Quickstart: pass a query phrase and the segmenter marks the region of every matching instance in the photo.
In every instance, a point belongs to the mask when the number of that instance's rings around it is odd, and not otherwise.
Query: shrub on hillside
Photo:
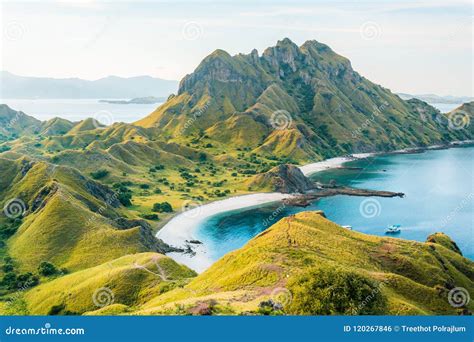
[[[54,264],[51,263],[46,261],[42,261],[38,268],[38,272],[39,274],[47,277],[50,276],[57,274],[59,271]]]
[[[376,315],[385,313],[386,303],[386,298],[381,292],[381,285],[376,284],[375,282],[356,272],[339,268],[318,268],[312,269],[289,281],[288,288],[292,295],[292,302],[285,308],[285,312],[296,315]]]
[[[168,212],[166,213],[173,212],[173,210],[171,204],[167,202],[163,202],[161,203],[155,203],[152,210],[155,212],[161,212],[159,213]]]
[[[96,180],[104,178],[109,175],[109,171],[103,169],[93,172],[91,172],[91,177]]]

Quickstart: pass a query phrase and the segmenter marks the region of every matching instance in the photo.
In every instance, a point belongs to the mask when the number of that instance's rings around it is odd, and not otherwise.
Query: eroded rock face
[[[283,40],[278,42],[275,47],[267,48],[264,52],[262,56],[267,62],[279,71],[279,74],[282,78],[285,74],[285,70],[282,66],[287,65],[292,72],[296,72],[297,68],[298,61],[302,61],[303,57],[297,45],[287,38]]]
[[[39,209],[43,208],[46,203],[48,198],[49,198],[56,193],[59,188],[59,185],[55,182],[52,183],[52,184],[44,186],[39,192],[33,200],[31,206],[31,211],[33,212]]]
[[[186,91],[192,91],[197,82],[205,83],[212,81],[217,81],[225,83],[232,82],[244,82],[246,78],[235,66],[232,62],[232,57],[226,52],[222,50],[217,50],[204,59],[194,73],[185,76],[181,81],[179,87],[178,94],[181,94]]]
[[[315,184],[304,175],[299,168],[293,165],[286,164],[282,164],[272,169],[260,177],[263,177],[262,181],[266,183],[266,182],[270,182],[273,186],[275,191],[286,193],[305,193],[305,192],[315,188]]]
[[[89,193],[95,197],[103,201],[109,205],[114,208],[119,208],[120,204],[118,197],[114,192],[107,187],[95,181],[88,180],[85,182],[85,186]]]
[[[450,237],[443,233],[436,233],[429,235],[426,241],[429,242],[439,244],[461,255],[462,255],[462,253],[460,249],[457,245]]]
[[[164,241],[155,237],[152,231],[152,228],[149,223],[144,220],[138,219],[127,219],[122,217],[118,217],[114,222],[116,227],[121,230],[125,230],[134,228],[138,227],[140,231],[140,235],[141,243],[149,250],[164,254],[169,252],[178,251],[183,251],[180,249],[174,248],[165,243]]]

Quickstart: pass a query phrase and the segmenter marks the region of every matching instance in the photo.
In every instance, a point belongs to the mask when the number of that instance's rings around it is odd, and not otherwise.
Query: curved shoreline
[[[190,241],[196,240],[194,233],[205,220],[221,213],[242,209],[249,209],[262,205],[281,201],[291,197],[293,195],[273,192],[275,193],[259,193],[236,196],[202,205],[183,212],[177,215],[167,222],[156,235],[156,237],[175,247],[184,248],[191,245]],[[193,269],[199,273],[203,271],[211,265],[214,261],[206,256],[210,254],[205,244],[193,244],[193,249],[192,253],[172,252],[166,254],[175,260]]]
[[[190,245],[189,241],[196,240],[194,233],[201,223],[210,218],[221,213],[242,209],[249,209],[263,205],[281,201],[292,196],[291,194],[275,193],[258,193],[235,196],[222,200],[211,202],[181,213],[170,219],[158,232],[156,236],[165,242],[175,247],[185,248]],[[418,153],[426,150],[441,149],[455,147],[460,147],[474,143],[473,141],[467,141],[463,142],[454,142],[448,145],[435,145],[424,148],[412,148],[380,153],[362,153],[344,157],[336,157],[305,165],[299,167],[305,176],[308,176],[318,172],[343,167],[343,164],[358,159],[363,159],[384,154],[405,154]],[[205,244],[192,244],[193,248],[193,253],[172,252],[167,254],[175,260],[201,273],[215,262],[208,256],[210,253]]]
[[[243,209],[249,209],[263,205],[281,201],[292,197],[292,195],[275,192],[271,193],[258,193],[236,196],[221,200],[208,203],[183,212],[173,217],[157,232],[156,237],[161,239],[168,244],[174,247],[182,248],[186,248],[191,245],[189,241],[196,240],[195,232],[203,222],[212,217],[219,214],[231,211]],[[209,267],[214,261],[208,257],[209,251],[205,244],[192,244],[193,248],[192,253],[172,252],[166,254],[175,260],[191,268],[200,273]],[[346,157],[337,157],[309,164],[299,167],[306,176],[322,171],[340,167],[345,163],[357,159],[361,159],[373,156],[372,152],[365,154],[358,154]]]

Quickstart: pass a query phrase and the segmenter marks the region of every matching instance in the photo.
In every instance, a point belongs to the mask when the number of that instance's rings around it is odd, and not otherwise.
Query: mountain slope
[[[187,279],[196,276],[195,272],[175,262],[170,258],[160,254],[152,253],[141,253],[125,256],[107,263],[68,275],[39,286],[29,291],[25,297],[28,304],[28,309],[31,314],[53,314],[82,314],[86,312],[99,310],[98,314],[107,314],[116,313],[118,309],[122,312],[132,311],[128,306],[132,306],[143,303],[150,298],[165,292],[181,284],[185,283]]]
[[[448,122],[448,126],[453,130],[462,131],[468,131],[472,135],[474,135],[474,124],[472,124],[474,121],[474,100],[463,104],[450,112],[445,114]]]
[[[449,129],[438,111],[424,102],[417,100],[404,101],[388,90],[367,80],[352,69],[349,60],[337,54],[327,46],[315,41],[308,41],[299,47],[288,39],[284,39],[275,46],[266,49],[260,57],[256,50],[247,55],[231,56],[223,50],[217,50],[203,60],[193,73],[182,78],[178,93],[146,118],[138,121],[136,125],[155,129],[182,140],[199,132],[203,132],[212,139],[231,146],[250,148],[261,155],[293,156],[297,160],[302,161],[346,153],[389,150],[472,138],[471,132]]]
[[[78,270],[128,254],[149,251],[165,252],[170,250],[168,246],[153,236],[149,225],[143,220],[128,219],[127,214],[119,202],[118,195],[106,187],[83,176],[75,169],[22,159],[14,161],[0,158],[0,168],[2,175],[0,186],[0,202],[5,209],[0,218],[0,225],[3,230],[10,232],[6,237],[3,233],[2,238],[7,237],[7,252],[15,261],[21,271],[35,271],[42,261],[51,262],[60,267],[65,267],[69,270]]]
[[[450,305],[447,298],[449,290],[455,287],[462,287],[471,293],[474,289],[474,263],[460,255],[449,238],[444,235],[436,234],[425,243],[373,236],[347,230],[328,220],[319,212],[304,212],[283,219],[251,240],[242,248],[226,255],[182,289],[177,289],[151,300],[138,312],[146,314],[170,312],[177,304],[184,311],[193,312],[194,308],[212,301],[234,313],[250,312],[261,312],[262,303],[270,299],[283,305],[278,309],[290,314],[433,314],[454,314],[459,310]],[[348,290],[356,284],[360,291]],[[367,299],[370,294],[375,302]],[[471,302],[469,310],[474,308]]]
[[[12,140],[24,135],[34,134],[39,132],[41,127],[42,122],[20,111],[16,111],[12,109],[6,105],[0,103],[0,143],[4,142],[2,141]]]

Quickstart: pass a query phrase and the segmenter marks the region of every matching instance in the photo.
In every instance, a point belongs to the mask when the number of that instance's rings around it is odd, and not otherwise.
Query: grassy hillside
[[[0,104],[0,144],[5,141],[12,140],[16,139],[22,135],[29,134],[33,134],[38,132],[42,122],[34,118],[25,114],[25,113],[13,110],[4,104]],[[1,150],[0,148],[0,152],[4,152]]]
[[[33,314],[113,314],[130,312],[138,305],[153,297],[166,292],[177,286],[181,286],[185,284],[188,278],[196,276],[194,272],[186,267],[178,264],[171,259],[163,255],[154,253],[141,253],[128,255],[101,265],[67,275],[34,288],[23,297],[28,304],[28,313]]]
[[[448,303],[448,291],[454,287],[462,287],[472,293],[474,289],[474,263],[463,257],[454,249],[447,246],[448,237],[434,237],[425,243],[373,236],[347,230],[327,220],[319,212],[303,212],[280,221],[248,242],[244,247],[228,254],[182,289],[176,289],[147,302],[138,313],[151,314],[182,312],[195,312],[196,308],[210,304],[218,312],[240,313],[245,312],[261,313],[314,314],[392,314],[397,315],[456,314],[465,308],[457,309]],[[264,304],[271,299],[276,305]],[[471,302],[469,309],[474,309]]]
[[[49,263],[62,272],[72,272],[90,267],[125,255],[148,251],[165,252],[170,250],[169,246],[154,237],[150,226],[146,221],[138,219],[123,207],[117,194],[108,188],[84,176],[74,169],[23,159],[14,161],[0,158],[0,169],[2,176],[0,180],[0,200],[3,210],[0,216],[0,254],[1,258],[0,279],[0,295],[13,292],[24,286],[26,281],[32,280],[32,286],[36,285],[41,263]]]
[[[457,108],[446,114],[445,116],[448,122],[448,126],[453,130],[457,130],[468,131],[470,132],[471,136],[474,135],[474,126],[472,123],[474,120],[474,101],[470,101],[472,102],[465,103]]]

